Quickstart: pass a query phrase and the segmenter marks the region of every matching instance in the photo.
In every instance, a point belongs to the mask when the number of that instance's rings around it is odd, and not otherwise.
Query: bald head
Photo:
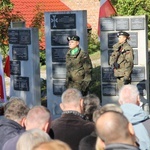
[[[99,117],[96,123],[96,128],[99,136],[101,140],[105,142],[105,144],[116,143],[120,143],[133,144],[135,140],[134,132],[132,126],[128,121],[124,115],[118,112],[111,111],[107,111],[109,112],[106,112]]]
[[[140,102],[139,93],[137,86],[129,84],[128,85],[124,85],[119,92],[119,103],[122,104],[126,103],[130,103],[134,104],[139,105]]]
[[[42,106],[34,106],[29,112],[26,119],[26,130],[28,130],[36,128],[41,129],[47,132],[48,132],[50,127],[50,123],[51,117],[50,112],[46,107]]]

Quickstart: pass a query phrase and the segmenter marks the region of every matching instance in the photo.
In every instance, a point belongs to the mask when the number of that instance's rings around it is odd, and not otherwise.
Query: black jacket
[[[21,125],[14,121],[9,119],[3,118],[4,119],[0,119],[0,150],[2,150],[2,148],[5,142],[6,142],[10,139],[16,136],[17,135],[18,135],[23,132],[24,132],[24,129]]]
[[[53,121],[52,122],[52,129],[54,133],[54,139],[58,139],[65,142],[71,146],[72,150],[78,150],[79,143],[82,138],[90,134],[95,128],[93,123],[88,121],[84,120],[81,116],[73,114],[63,114],[61,117]]]

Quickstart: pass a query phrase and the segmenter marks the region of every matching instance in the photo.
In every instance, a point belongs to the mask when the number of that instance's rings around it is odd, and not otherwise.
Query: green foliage
[[[100,43],[98,39],[98,36],[96,34],[92,34],[88,36],[88,50],[89,54],[95,53],[96,52],[100,50]]]
[[[44,50],[40,50],[40,62],[41,66],[46,64],[46,51]]]
[[[118,16],[123,16],[128,15],[126,16],[133,15],[131,16],[138,15],[145,15],[149,16],[147,17],[150,18],[150,4],[150,0],[111,0],[112,3],[116,9]],[[149,20],[148,18],[148,31],[149,29],[148,36],[150,40],[150,19]]]

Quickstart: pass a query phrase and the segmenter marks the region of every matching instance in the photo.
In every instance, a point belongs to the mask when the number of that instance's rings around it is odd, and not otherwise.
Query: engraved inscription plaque
[[[112,18],[101,18],[100,21],[100,25],[101,31],[113,31],[114,29],[114,19]]]
[[[66,54],[69,48],[67,46],[66,48],[54,47],[56,48],[52,48],[52,62],[65,62],[66,60]]]
[[[64,64],[53,64],[52,67],[53,72],[52,70],[53,78],[58,79],[65,79],[66,77],[66,65]]]
[[[21,65],[20,61],[10,61],[10,74],[13,75],[21,75]]]
[[[102,90],[103,96],[116,96],[117,94],[116,84],[104,84],[103,83],[102,88],[103,92]]]
[[[134,82],[144,81],[145,79],[145,67],[134,67],[131,75],[131,78],[133,82],[136,81]]]
[[[136,32],[129,32],[130,36],[130,40],[128,41],[131,47],[133,48],[137,48],[138,46],[138,33]]]
[[[29,91],[29,77],[14,77],[14,90],[21,91]]]
[[[76,15],[74,14],[51,14],[50,17],[51,29],[76,29]]]
[[[144,18],[131,18],[131,29],[134,30],[144,30]]]
[[[51,40],[52,46],[68,46],[68,44],[67,37],[69,36],[76,35],[76,31],[51,31]]]
[[[112,46],[118,42],[117,33],[108,33],[108,47],[110,48],[114,47]]]
[[[103,67],[102,70],[102,81],[105,82],[111,82],[109,81],[113,82],[116,82],[116,77],[114,77],[114,73],[112,68],[110,67]]]
[[[28,59],[28,46],[24,46],[18,45],[20,46],[14,45],[12,47],[12,59],[15,60],[20,60],[27,61]]]
[[[19,31],[17,30],[8,30],[9,44],[19,44]]]
[[[137,65],[138,65],[138,50],[133,50],[134,56],[134,64]]]
[[[56,95],[61,95],[65,90],[65,80],[53,80],[53,94]]]
[[[124,30],[129,30],[129,19],[127,18],[119,18],[121,19],[116,19],[116,29],[117,31]]]
[[[19,44],[23,44],[26,45],[31,44],[31,35],[30,30],[19,30]]]

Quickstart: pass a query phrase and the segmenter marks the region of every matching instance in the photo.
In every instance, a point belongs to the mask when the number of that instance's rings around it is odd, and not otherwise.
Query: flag
[[[98,34],[100,37],[100,18],[109,17],[113,15],[117,14],[115,9],[111,3],[110,0],[100,0],[100,5],[99,14],[98,29]]]
[[[4,72],[6,75],[6,76],[10,77],[10,58],[8,54],[5,60]]]

